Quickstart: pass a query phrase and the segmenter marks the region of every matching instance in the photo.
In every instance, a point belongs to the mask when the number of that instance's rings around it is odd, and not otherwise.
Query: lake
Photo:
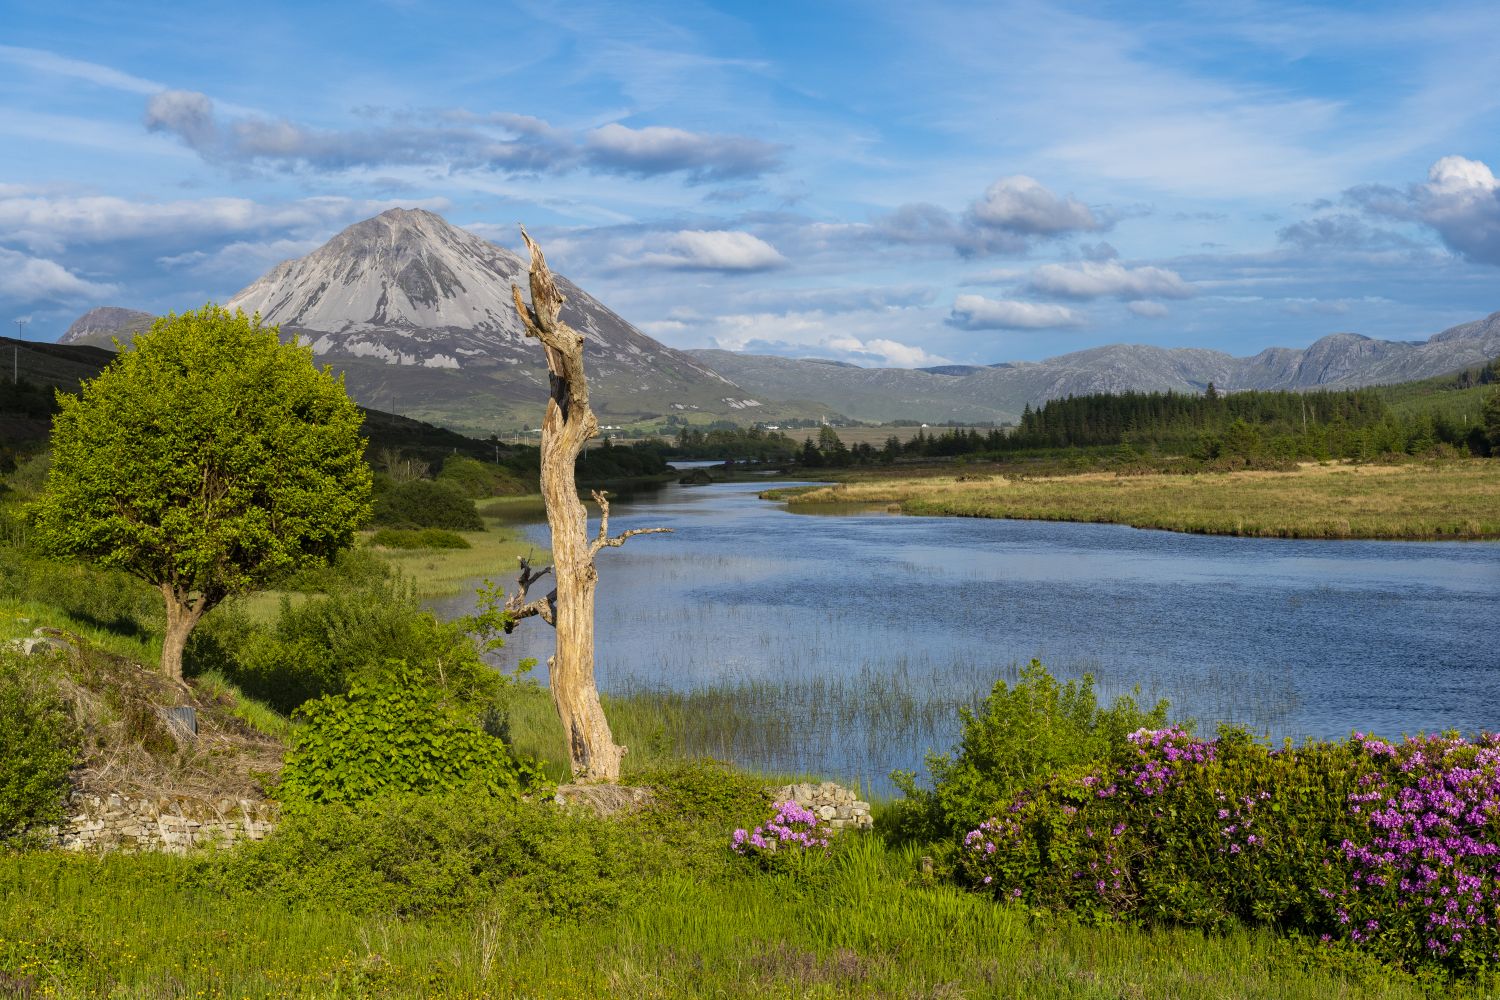
[[[639,537],[598,557],[597,666],[600,689],[614,694],[666,689],[690,693],[688,708],[713,717],[684,736],[679,750],[712,754],[764,769],[832,773],[886,791],[891,768],[919,768],[926,749],[948,749],[957,735],[957,713],[1034,656],[1063,678],[1093,673],[1103,695],[1140,689],[1142,699],[1169,698],[1175,715],[1192,716],[1205,729],[1222,720],[1244,723],[1275,738],[1343,737],[1356,728],[1381,734],[1500,727],[1500,543],[1321,541],[1196,536],[1110,525],[855,514],[799,514],[756,496],[768,483],[666,488],[615,501],[610,529],[668,526],[674,534]],[[524,621],[501,656],[549,656],[554,636],[546,624]],[[546,525],[526,528],[544,546]],[[469,602],[455,599],[441,608],[454,614]]]

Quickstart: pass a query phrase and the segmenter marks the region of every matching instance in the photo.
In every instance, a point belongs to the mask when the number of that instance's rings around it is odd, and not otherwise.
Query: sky
[[[558,269],[647,333],[674,347],[705,347],[899,367],[1034,360],[1114,342],[1212,348],[1242,356],[1343,331],[1412,341],[1500,308],[1500,3],[1004,2],[621,2],[108,3],[0,0],[0,323],[27,319],[26,338],[53,341],[88,307],[111,304],[163,313],[227,299],[279,261],[308,253],[344,227],[392,206],[421,207],[512,249],[524,222]]]

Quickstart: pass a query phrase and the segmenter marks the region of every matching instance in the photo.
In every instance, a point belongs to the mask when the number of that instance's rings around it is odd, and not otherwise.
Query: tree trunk
[[[589,782],[617,782],[626,748],[615,743],[599,699],[594,670],[594,606],[597,577],[593,556],[604,546],[618,546],[630,535],[664,529],[634,529],[612,539],[608,535],[608,503],[602,493],[594,494],[602,509],[599,538],[589,541],[586,510],[577,493],[574,464],[586,441],[597,434],[598,422],[590,406],[582,359],[583,337],[559,319],[563,301],[541,251],[523,228],[521,232],[531,255],[531,305],[528,309],[519,289],[513,286],[514,302],[528,333],[544,344],[550,376],[550,394],[541,431],[541,488],[551,532],[556,588],[547,599],[523,606],[526,586],[541,574],[532,575],[524,560],[519,599],[507,606],[519,617],[538,613],[556,627],[556,653],[549,661],[549,686],[566,735],[574,780]]]
[[[180,595],[169,585],[163,584],[161,588],[165,600],[167,623],[163,644],[161,671],[170,679],[180,684],[183,680],[182,659],[186,641],[206,609],[201,598],[196,601],[185,595]]]

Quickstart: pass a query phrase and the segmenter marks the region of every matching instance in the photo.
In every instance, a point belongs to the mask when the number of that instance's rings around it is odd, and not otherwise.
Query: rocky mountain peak
[[[156,317],[148,312],[112,306],[102,306],[90,310],[73,322],[58,341],[64,344],[85,344],[110,348],[116,338],[128,342],[136,332],[149,329]]]
[[[526,336],[512,299],[512,284],[527,289],[529,261],[424,209],[395,208],[349,226],[303,258],[282,262],[230,299],[226,307],[256,314],[307,341],[321,360],[343,367],[356,391],[389,392],[386,365],[454,370],[476,377],[444,390],[462,396],[451,404],[467,414],[494,408],[486,393],[496,379],[511,387],[507,395],[545,399],[547,378],[542,348]],[[558,285],[567,300],[561,317],[585,337],[590,376],[616,412],[665,412],[703,409],[728,413],[761,408],[761,403],[703,364],[648,337],[566,278],[558,276]]]

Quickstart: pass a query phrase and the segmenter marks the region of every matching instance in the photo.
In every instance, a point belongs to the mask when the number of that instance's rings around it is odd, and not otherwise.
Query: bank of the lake
[[[1031,478],[1001,467],[975,465],[923,476],[876,473],[855,474],[834,485],[772,491],[766,496],[809,509],[816,505],[881,505],[906,514],[1106,523],[1201,534],[1302,539],[1483,539],[1500,537],[1500,460],[1477,460],[1393,465],[1306,464],[1288,472],[1248,471],[1219,473],[1122,475],[1099,473]]]

